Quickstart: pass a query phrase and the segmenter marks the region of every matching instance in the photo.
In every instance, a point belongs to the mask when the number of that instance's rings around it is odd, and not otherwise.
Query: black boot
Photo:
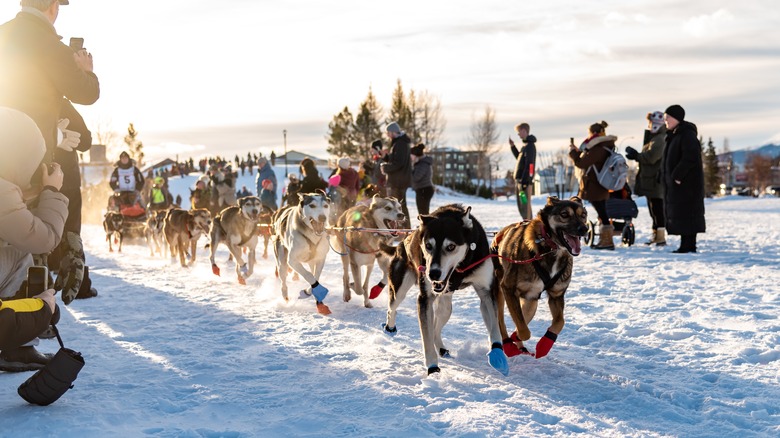
[[[5,349],[0,352],[0,371],[13,372],[34,371],[43,368],[51,359],[54,355],[46,353],[41,353],[32,346],[24,346],[20,347]]]
[[[697,253],[696,246],[696,233],[691,235],[681,235],[681,243],[678,249],[673,251],[673,253]]]

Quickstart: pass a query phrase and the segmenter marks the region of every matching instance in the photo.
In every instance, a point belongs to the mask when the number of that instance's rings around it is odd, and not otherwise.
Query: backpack
[[[627,181],[628,165],[624,156],[615,151],[605,148],[609,154],[602,167],[601,171],[596,171],[595,166],[591,166],[596,173],[597,180],[601,186],[610,191],[615,191],[623,189]]]

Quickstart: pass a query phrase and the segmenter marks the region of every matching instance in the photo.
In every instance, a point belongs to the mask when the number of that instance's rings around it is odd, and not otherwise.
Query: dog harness
[[[543,290],[548,291],[561,277],[566,267],[561,268],[556,274],[551,277],[549,273],[542,267],[539,259],[533,258],[532,264],[537,274],[543,282],[544,288]],[[558,250],[558,246],[550,238],[547,233],[544,224],[541,225],[541,240],[537,243],[545,242],[551,249],[550,251],[543,254],[544,256]],[[534,255],[533,250],[530,255]]]

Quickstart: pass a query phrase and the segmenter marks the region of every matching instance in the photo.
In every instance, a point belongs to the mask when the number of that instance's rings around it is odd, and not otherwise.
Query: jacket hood
[[[20,111],[9,108],[0,107],[0,158],[0,177],[22,188],[28,187],[31,183],[32,176],[40,166],[46,151],[45,141],[35,122],[28,116]]]
[[[537,140],[535,136],[531,134],[529,134],[523,142],[524,143],[535,143]]]
[[[617,137],[613,135],[604,135],[606,136],[602,136],[596,137],[590,140],[586,145],[586,149],[590,149],[599,144],[600,144],[612,141],[613,143],[617,141]]]
[[[434,164],[433,163],[433,160],[431,156],[426,155],[422,157],[417,161],[417,164],[424,163],[430,165]]]
[[[679,125],[674,129],[673,133],[679,133],[683,132],[687,130],[691,130],[696,135],[698,135],[697,125],[687,121],[683,121],[679,123]]]

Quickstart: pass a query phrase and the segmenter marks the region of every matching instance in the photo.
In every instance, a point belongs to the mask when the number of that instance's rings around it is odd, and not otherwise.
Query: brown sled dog
[[[192,266],[196,260],[196,245],[200,236],[208,236],[210,226],[212,221],[210,212],[204,208],[198,208],[187,211],[182,209],[175,208],[168,211],[163,227],[163,231],[167,242],[170,248],[170,254],[174,261],[177,254],[182,267]],[[189,264],[184,260],[187,255],[190,257]]]
[[[580,237],[587,234],[587,213],[580,198],[574,196],[568,200],[560,200],[556,197],[549,197],[546,204],[531,221],[525,221],[507,226],[496,235],[491,249],[499,255],[499,265],[495,271],[500,290],[498,301],[498,318],[505,353],[510,357],[520,354],[528,354],[540,359],[548,353],[564,325],[564,295],[570,283],[574,256],[580,253]],[[552,322],[546,333],[537,344],[535,354],[530,353],[523,345],[531,336],[528,325],[536,313],[538,301],[545,290],[548,296],[548,303],[552,317]],[[509,338],[504,318],[504,299],[517,330]]]

